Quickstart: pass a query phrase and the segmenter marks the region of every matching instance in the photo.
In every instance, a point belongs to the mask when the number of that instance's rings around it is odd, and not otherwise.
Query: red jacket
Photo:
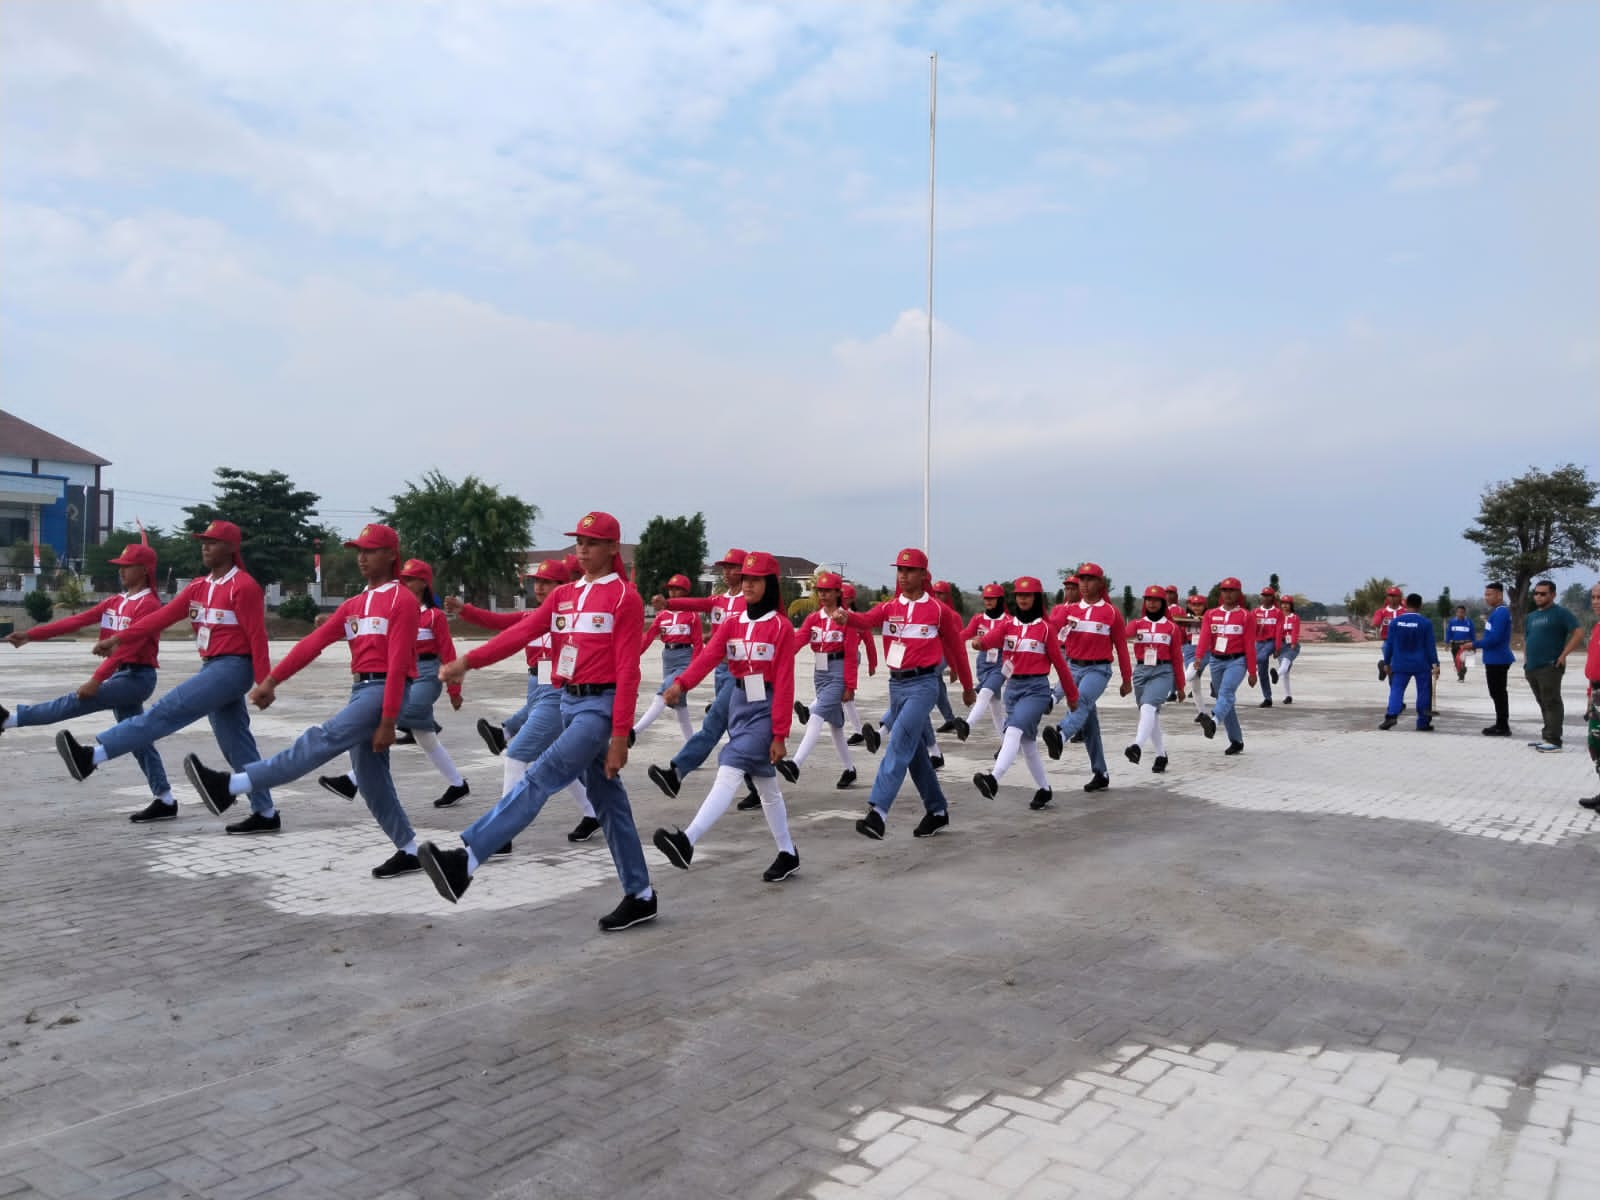
[[[1170,664],[1174,680],[1174,691],[1184,685],[1184,668],[1181,650],[1183,643],[1181,629],[1170,618],[1164,617],[1156,621],[1142,615],[1127,626],[1127,636],[1135,645],[1134,655],[1140,665],[1150,666],[1165,662]]]
[[[1220,606],[1208,610],[1202,620],[1194,663],[1199,664],[1213,652],[1228,655],[1244,653],[1249,674],[1257,674],[1256,641],[1253,614],[1245,608],[1227,609]]]
[[[193,580],[168,603],[138,620],[120,636],[125,640],[157,636],[159,632],[187,616],[195,629],[197,650],[203,659],[239,654],[251,658],[254,680],[258,683],[268,675],[270,663],[265,627],[265,615],[263,591],[253,578],[235,565],[219,578],[204,575]]]
[[[796,654],[808,647],[818,655],[825,653],[838,653],[843,655],[845,688],[852,691],[857,687],[859,672],[859,643],[865,640],[870,647],[871,637],[863,639],[856,629],[836,625],[821,609],[808,614],[797,631],[794,650]],[[826,666],[826,662],[817,662],[818,667]]]
[[[849,626],[859,631],[868,631],[881,625],[884,630],[886,663],[898,643],[903,657],[897,666],[890,664],[892,670],[910,670],[939,666],[942,661],[949,663],[966,689],[973,687],[970,664],[961,641],[961,626],[956,612],[925,592],[913,602],[898,594],[893,599],[879,603],[862,613],[841,610]]]
[[[102,638],[121,634],[118,646],[98,667],[91,678],[101,683],[123,665],[158,667],[159,638],[153,637],[128,638],[127,632],[133,623],[159,610],[161,602],[150,588],[138,592],[121,594],[107,598],[84,612],[32,627],[27,634],[29,641],[42,641],[98,623],[102,631]]]
[[[1103,599],[1096,602],[1081,601],[1065,606],[1072,629],[1064,640],[1063,651],[1068,660],[1110,662],[1115,654],[1124,684],[1131,681],[1131,670],[1127,648],[1125,622],[1119,607]]]
[[[528,610],[495,611],[464,603],[459,616],[468,623],[485,629],[504,630],[515,626],[528,615]],[[535,671],[540,662],[552,657],[551,638],[547,634],[529,641],[525,648],[526,662],[530,671]]]
[[[299,641],[270,672],[276,681],[285,682],[311,662],[329,645],[342,636],[349,644],[352,673],[386,673],[381,715],[388,720],[397,717],[402,707],[406,682],[416,677],[417,640],[421,609],[417,599],[397,579],[385,584],[367,588],[343,602],[330,618]]]
[[[745,601],[741,591],[721,593],[711,597],[682,597],[670,602],[673,608],[684,611],[710,614],[710,623],[714,631],[727,617],[744,611]]]
[[[615,685],[612,736],[625,736],[633,727],[641,673],[639,662],[643,622],[643,604],[635,588],[615,572],[591,581],[584,579],[555,587],[544,603],[497,636],[465,656],[469,667],[479,670],[527,648],[529,642],[548,632],[555,634],[553,650],[557,659],[552,681],[557,687],[569,684]],[[560,669],[570,649],[573,665],[570,675]]]
[[[689,646],[698,653],[704,643],[702,624],[697,615],[692,615],[693,610],[679,608],[677,611],[666,609],[659,611],[645,632],[640,651],[646,650],[659,635],[664,646]]]
[[[455,660],[456,654],[446,615],[442,609],[430,606],[420,611],[417,639],[417,652],[419,657],[430,654],[437,657],[442,667]],[[450,684],[446,690],[450,696],[461,696],[460,684]]]
[[[1284,613],[1280,611],[1280,620],[1275,643],[1275,652],[1281,650],[1284,645],[1296,645],[1300,643],[1301,635],[1301,619],[1296,612]]]
[[[1281,613],[1276,605],[1261,605],[1252,611],[1255,628],[1255,640],[1259,642],[1272,641],[1277,647]]]
[[[1052,634],[1052,628],[1047,618],[1024,622],[1012,615],[1008,614],[994,621],[982,639],[984,651],[1003,647],[1003,660],[1013,666],[1009,677],[1047,676],[1051,668],[1055,669],[1065,695],[1075,705],[1079,697],[1079,692],[1057,639]]]
[[[1403,606],[1391,608],[1386,605],[1374,614],[1371,625],[1380,632],[1381,639],[1386,641],[1389,627],[1395,617],[1405,611]]]
[[[736,681],[754,675],[762,676],[771,704],[771,722],[774,739],[786,738],[791,728],[794,691],[795,630],[782,610],[774,610],[755,620],[742,610],[719,623],[709,640],[675,681],[684,690],[690,690],[724,661]]]
[[[978,612],[971,618],[961,634],[962,640],[969,644],[975,638],[986,637],[995,627],[1006,624],[1011,618],[1010,614],[1002,610],[999,616],[990,617],[986,612]],[[977,652],[986,656],[997,651],[991,650]],[[979,673],[975,670],[975,676]]]

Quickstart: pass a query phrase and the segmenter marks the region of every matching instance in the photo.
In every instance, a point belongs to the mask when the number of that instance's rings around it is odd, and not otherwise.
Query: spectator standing
[[[1566,607],[1556,603],[1556,586],[1552,580],[1544,579],[1536,583],[1532,591],[1535,609],[1526,616],[1524,626],[1525,647],[1524,656],[1525,677],[1539,705],[1542,719],[1541,741],[1528,743],[1541,754],[1561,751],[1564,714],[1561,688],[1567,657],[1582,644],[1583,632],[1576,616]]]

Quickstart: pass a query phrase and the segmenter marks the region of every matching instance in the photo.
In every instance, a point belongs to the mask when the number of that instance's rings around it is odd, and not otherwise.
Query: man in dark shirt
[[[1564,714],[1561,687],[1567,656],[1582,644],[1583,632],[1576,616],[1564,606],[1556,603],[1556,587],[1553,581],[1545,579],[1537,582],[1532,591],[1535,609],[1525,617],[1524,628],[1525,645],[1524,658],[1525,677],[1539,705],[1543,721],[1541,741],[1528,744],[1540,752],[1551,753],[1561,751]]]

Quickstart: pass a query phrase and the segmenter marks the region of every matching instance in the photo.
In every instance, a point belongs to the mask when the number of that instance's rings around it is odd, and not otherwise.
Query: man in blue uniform
[[[1383,656],[1390,686],[1390,695],[1385,717],[1379,728],[1386,730],[1394,728],[1403,707],[1407,685],[1414,679],[1416,683],[1417,731],[1431,731],[1432,693],[1439,674],[1439,663],[1432,621],[1420,612],[1423,601],[1419,593],[1406,596],[1404,610],[1391,620],[1383,647]]]
[[[1473,647],[1479,650],[1489,692],[1495,711],[1495,722],[1482,730],[1483,736],[1510,737],[1507,681],[1510,667],[1516,660],[1511,644],[1512,623],[1510,610],[1505,601],[1503,585],[1496,581],[1485,585],[1484,604],[1489,611],[1482,636],[1473,639]]]
[[[1472,620],[1468,617],[1466,606],[1459,605],[1454,608],[1454,614],[1447,623],[1445,639],[1452,656],[1453,663],[1458,676],[1458,681],[1464,681],[1467,673],[1467,667],[1464,655],[1471,647],[1475,632]]]

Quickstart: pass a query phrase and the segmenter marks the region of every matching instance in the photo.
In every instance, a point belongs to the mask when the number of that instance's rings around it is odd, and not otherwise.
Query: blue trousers
[[[945,723],[954,720],[956,714],[951,703],[945,678],[946,664],[941,660],[940,668],[937,674],[938,684],[936,706]]]
[[[1258,682],[1264,699],[1272,700],[1272,689],[1270,671],[1275,642],[1269,640],[1256,642],[1256,654],[1258,670]]]
[[[1064,740],[1069,740],[1081,730],[1092,770],[1098,775],[1109,775],[1097,713],[1097,702],[1108,686],[1111,678],[1111,663],[1090,663],[1086,664],[1069,664],[1070,672],[1079,691],[1078,708],[1070,711],[1058,727]]]
[[[1053,705],[1048,675],[1021,675],[1012,677],[1005,686],[1004,699],[1006,716],[1005,727],[1020,729],[1026,742],[1036,739],[1040,721]]]
[[[242,770],[258,790],[284,784],[304,776],[339,755],[349,752],[359,790],[371,814],[398,850],[408,847],[414,839],[414,831],[397,796],[391,773],[389,752],[374,753],[370,741],[381,719],[384,681],[354,682],[348,704],[326,722],[306,730],[288,748],[266,760],[248,764]]]
[[[94,698],[83,700],[71,693],[41,704],[17,706],[14,718],[17,727],[54,724],[108,709],[121,722],[143,714],[143,703],[153,692],[157,679],[157,670],[149,666],[123,666],[105,680]],[[152,746],[136,748],[132,752],[154,795],[160,797],[168,793],[170,787],[159,752]]]
[[[620,777],[607,778],[604,767],[612,728],[614,694],[609,692],[598,696],[578,697],[562,694],[560,709],[563,726],[561,733],[490,812],[476,820],[460,837],[480,862],[523,831],[539,814],[549,797],[581,777],[598,819],[625,892],[635,896],[649,888],[649,876],[629,801]]]
[[[535,684],[536,692],[532,687],[533,697],[526,709],[526,718],[517,731],[510,739],[504,752],[505,756],[518,761],[531,764],[556,740],[562,730],[561,705],[563,690],[552,685],[539,685]]]
[[[1243,736],[1236,709],[1236,692],[1247,676],[1246,659],[1242,656],[1229,660],[1210,659],[1210,683],[1216,695],[1213,710],[1214,719],[1223,725],[1231,742],[1243,742]]]
[[[1188,668],[1192,667],[1195,655],[1195,643],[1191,641],[1183,643],[1182,648],[1183,663],[1186,669],[1186,674]]]
[[[536,674],[530,671],[528,678],[525,704],[502,722],[502,730],[508,742],[518,733],[528,719],[535,700],[542,685],[538,681]]]
[[[1397,669],[1391,665],[1389,680],[1390,692],[1386,716],[1398,717],[1402,708],[1407,687],[1414,679],[1416,687],[1417,727],[1422,729],[1431,722],[1432,694],[1431,666],[1423,666],[1417,669]]]
[[[720,666],[715,673],[715,695],[710,710],[706,715],[701,726],[672,759],[670,764],[680,777],[699,767],[710,754],[727,731],[732,677]]]
[[[890,682],[890,707],[885,717],[889,730],[870,795],[870,804],[885,814],[889,811],[908,771],[928,813],[947,812],[947,804],[929,757],[932,734],[930,716],[938,695],[939,675],[929,674]]]
[[[206,716],[224,758],[235,772],[260,758],[252,732],[245,697],[255,682],[250,657],[228,655],[204,659],[200,671],[163,695],[147,712],[123,720],[96,738],[110,759],[143,749]],[[258,787],[249,794],[251,811],[264,814],[273,810],[269,791]]]
[[[442,728],[435,719],[433,709],[443,691],[443,685],[439,677],[439,662],[437,658],[417,660],[417,678],[412,681],[406,694],[405,706],[397,718],[396,724],[399,729],[440,732]]]
[[[728,740],[718,755],[718,765],[730,767],[755,777],[773,777],[776,772],[770,758],[772,738],[772,694],[770,689],[763,700],[755,702],[748,699],[742,687],[733,682],[729,689]]]

